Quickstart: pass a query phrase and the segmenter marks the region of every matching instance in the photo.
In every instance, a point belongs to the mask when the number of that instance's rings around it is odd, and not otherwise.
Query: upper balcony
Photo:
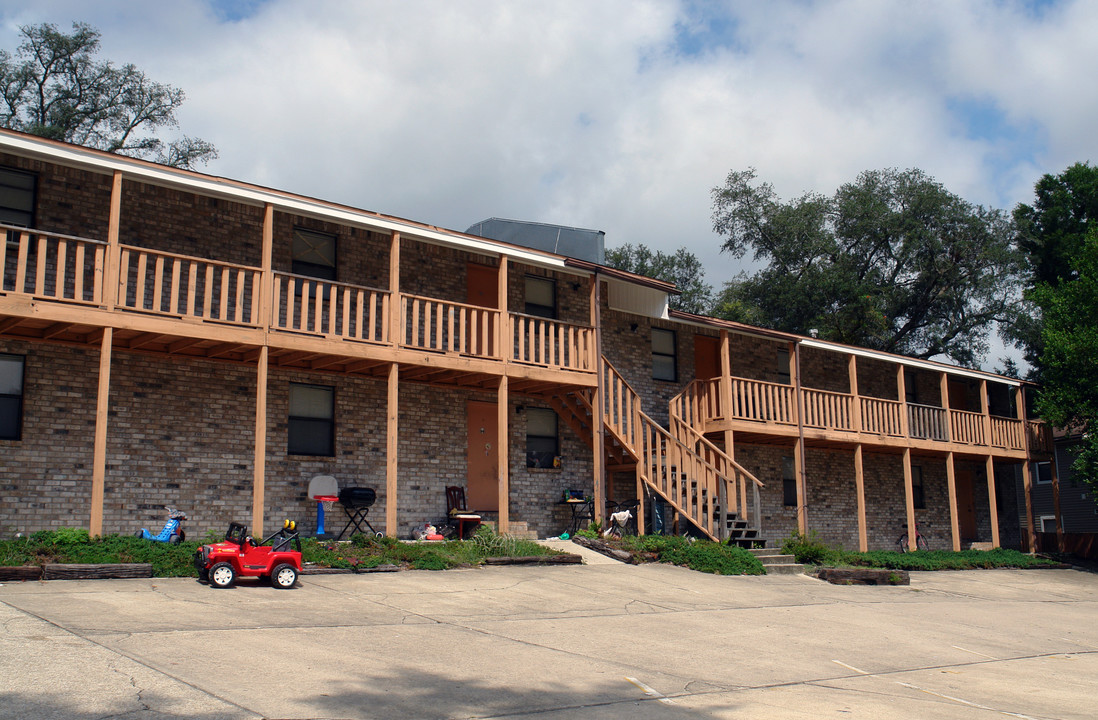
[[[1051,453],[1052,433],[1044,422],[837,392],[801,388],[799,396],[794,385],[731,377],[731,408],[722,401],[721,378],[695,381],[677,399],[676,411],[708,432],[731,430],[744,439],[780,436],[794,437],[803,432],[807,439],[823,442],[868,444],[976,453],[992,449],[1011,456]]]
[[[570,374],[580,384],[596,383],[595,337],[591,326],[431,297],[352,284],[123,244],[113,249],[105,242],[0,225],[8,240],[0,243],[0,330],[28,337],[74,339],[108,326],[132,333],[146,350],[180,351],[239,359],[264,344],[280,357],[329,355],[362,358],[426,367],[471,367],[480,373],[494,365],[498,374],[522,373],[522,368],[544,369],[563,379]]]

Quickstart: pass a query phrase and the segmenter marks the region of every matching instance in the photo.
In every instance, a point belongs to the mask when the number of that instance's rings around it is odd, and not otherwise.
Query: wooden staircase
[[[633,469],[650,494],[657,496],[671,507],[680,520],[687,523],[685,530],[716,541],[727,541],[746,547],[759,546],[758,490],[763,484],[698,431],[672,412],[670,431],[642,411],[639,395],[604,357],[601,363],[603,395],[603,426],[605,452],[609,466]],[[559,415],[577,434],[591,445],[595,412],[591,390],[551,396],[549,402]],[[753,528],[740,509],[746,510],[749,485],[755,502],[755,524]],[[644,516],[644,496],[637,513]]]

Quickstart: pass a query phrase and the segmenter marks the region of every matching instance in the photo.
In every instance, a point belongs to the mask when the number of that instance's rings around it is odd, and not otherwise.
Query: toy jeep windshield
[[[269,578],[272,585],[277,588],[288,589],[294,586],[301,569],[301,546],[295,523],[287,519],[282,529],[258,543],[247,535],[247,526],[231,522],[224,541],[203,546],[196,551],[195,563],[199,576],[199,581],[217,588],[230,588],[239,577]]]

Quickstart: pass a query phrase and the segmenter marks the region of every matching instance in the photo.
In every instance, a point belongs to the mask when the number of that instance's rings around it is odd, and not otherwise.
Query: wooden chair
[[[467,529],[470,534],[481,522],[481,516],[469,511],[466,507],[465,489],[459,486],[449,486],[445,489],[447,504],[447,515],[450,522],[457,524],[457,534],[460,539],[467,539]]]

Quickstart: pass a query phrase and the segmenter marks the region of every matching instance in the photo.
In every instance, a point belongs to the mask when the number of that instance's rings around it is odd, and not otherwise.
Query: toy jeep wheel
[[[296,582],[298,573],[295,567],[290,564],[282,564],[275,567],[271,574],[271,583],[273,587],[283,589],[288,589],[293,587]]]
[[[235,580],[236,573],[232,565],[226,562],[221,562],[212,566],[208,572],[208,577],[212,586],[219,588],[231,588]]]

